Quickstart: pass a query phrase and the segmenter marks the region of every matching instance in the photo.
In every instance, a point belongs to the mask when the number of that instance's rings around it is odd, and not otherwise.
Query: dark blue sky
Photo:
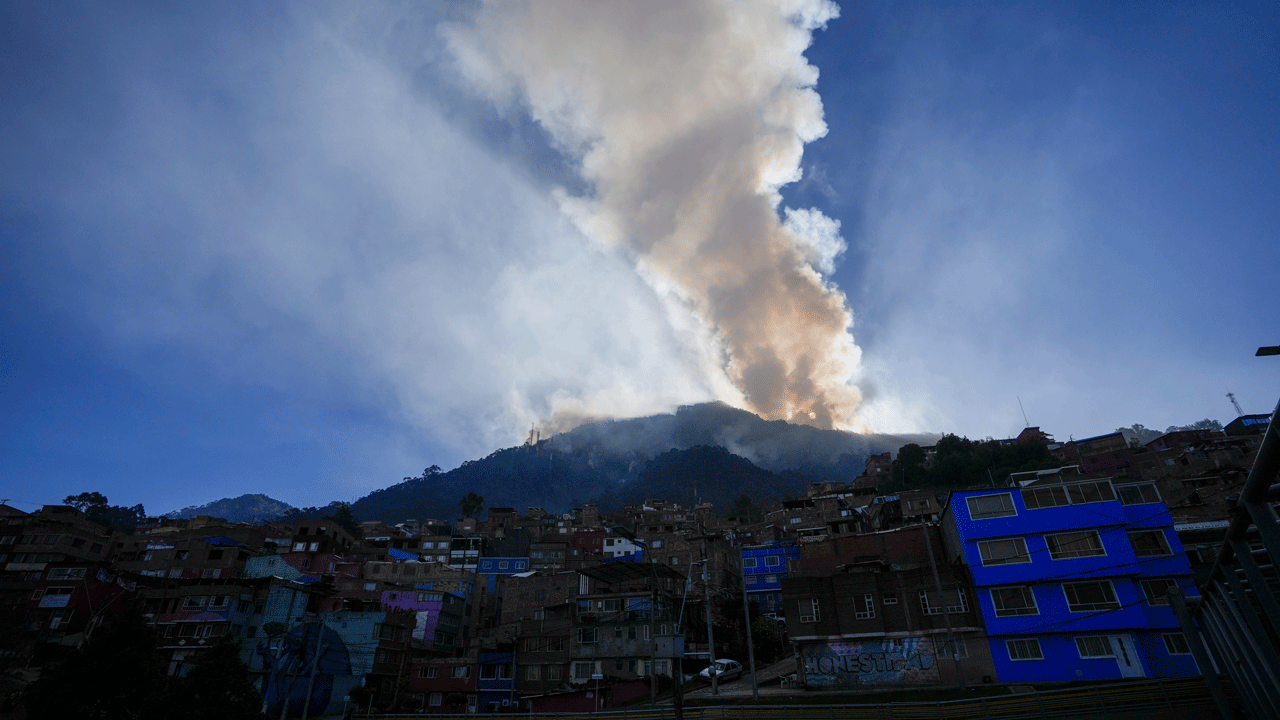
[[[451,6],[446,17],[366,5],[185,5],[13,3],[0,4],[0,128],[0,493],[23,510],[87,489],[157,512],[255,491],[299,505],[354,498],[435,463],[447,467],[516,442],[552,407],[643,412],[712,398],[688,340],[628,261],[585,242],[559,212],[552,188],[590,194],[568,155],[525,112],[492,105],[463,82],[439,33],[440,23],[469,23],[471,7]],[[804,56],[815,66],[829,134],[806,147],[801,181],[783,189],[784,206],[817,209],[839,221],[848,248],[830,279],[846,293],[863,359],[864,415],[876,429],[946,431],[975,437],[1015,435],[1027,417],[1063,440],[1138,422],[1152,427],[1234,416],[1225,394],[1234,391],[1247,412],[1270,412],[1280,389],[1280,364],[1252,356],[1256,346],[1280,343],[1277,163],[1278,18],[1275,3],[937,3],[846,3]]]

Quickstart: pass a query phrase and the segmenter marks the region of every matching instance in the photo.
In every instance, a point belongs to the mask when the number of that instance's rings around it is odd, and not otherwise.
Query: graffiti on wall
[[[803,645],[800,653],[807,686],[813,688],[844,688],[865,685],[906,684],[926,684],[939,682],[935,648],[930,638],[911,637],[894,639],[875,638],[859,641],[817,643]]]
[[[278,716],[287,700],[290,713],[301,714],[305,708],[313,715],[322,714],[335,699],[340,709],[342,688],[335,687],[336,678],[350,676],[352,671],[350,654],[341,634],[317,622],[293,627],[281,638],[258,644],[256,651],[263,659],[268,675],[264,700],[269,715]],[[309,702],[307,695],[308,687],[312,691]]]

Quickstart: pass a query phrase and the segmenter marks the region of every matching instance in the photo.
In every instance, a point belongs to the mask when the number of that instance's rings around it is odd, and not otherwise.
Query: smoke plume
[[[803,145],[826,134],[821,102],[814,88],[818,71],[802,57],[813,33],[839,12],[828,0],[752,0],[748,2],[657,0],[554,2],[486,2],[472,22],[447,27],[447,43],[468,79],[503,108],[520,103],[577,165],[591,190],[583,194],[559,193],[560,207],[592,240],[628,258],[664,301],[673,326],[696,328],[699,361],[717,397],[771,418],[845,429],[863,429],[855,414],[860,397],[853,385],[861,356],[850,333],[852,317],[842,292],[823,278],[844,248],[837,223],[816,210],[784,208],[785,223],[779,214],[781,185],[799,180]]]

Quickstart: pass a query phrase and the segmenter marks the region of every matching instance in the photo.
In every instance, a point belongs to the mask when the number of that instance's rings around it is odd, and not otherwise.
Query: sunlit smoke
[[[844,247],[837,223],[813,209],[785,209],[786,223],[779,218],[780,186],[798,179],[803,144],[825,135],[821,101],[814,89],[818,71],[802,57],[814,31],[836,16],[839,9],[827,0],[612,2],[488,2],[471,23],[447,28],[448,43],[468,79],[500,104],[520,103],[577,164],[592,190],[584,195],[560,193],[561,208],[596,242],[632,258],[638,271],[665,301],[673,322],[696,325],[699,360],[717,397],[769,417],[845,429],[865,429],[854,415],[861,397],[854,386],[861,354],[850,333],[852,317],[842,292],[824,279]]]

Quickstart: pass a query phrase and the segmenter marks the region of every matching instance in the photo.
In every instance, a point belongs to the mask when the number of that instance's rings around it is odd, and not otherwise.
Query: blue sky
[[[0,494],[24,510],[87,489],[157,512],[255,491],[299,505],[354,498],[435,463],[447,468],[521,440],[533,422],[610,413],[629,416],[734,394],[733,381],[715,368],[725,349],[680,308],[694,307],[708,289],[595,225],[619,176],[581,164],[590,147],[622,148],[611,127],[661,128],[677,109],[624,102],[644,59],[702,31],[701,17],[617,18],[579,34],[582,53],[637,26],[621,58],[556,85],[552,62],[513,70],[477,37],[501,13],[460,2],[441,10],[361,4],[5,4],[1,6],[0,159]],[[1014,435],[1028,418],[1059,438],[1084,437],[1136,422],[1156,427],[1235,415],[1225,394],[1233,391],[1247,412],[1269,412],[1276,402],[1280,365],[1253,350],[1280,342],[1277,164],[1277,18],[1273,3],[844,3],[803,54],[815,69],[826,133],[804,146],[799,181],[781,186],[778,208],[812,209],[837,222],[845,249],[820,277],[845,298],[857,360],[858,420],[877,430],[947,431],[974,437]],[[804,77],[776,23],[757,36],[752,61],[784,78]],[[664,92],[725,85],[711,51],[701,64],[678,66]],[[813,106],[799,94],[788,122],[810,133]],[[591,88],[608,88],[607,103],[590,106]],[[517,35],[556,36],[532,22]]]

